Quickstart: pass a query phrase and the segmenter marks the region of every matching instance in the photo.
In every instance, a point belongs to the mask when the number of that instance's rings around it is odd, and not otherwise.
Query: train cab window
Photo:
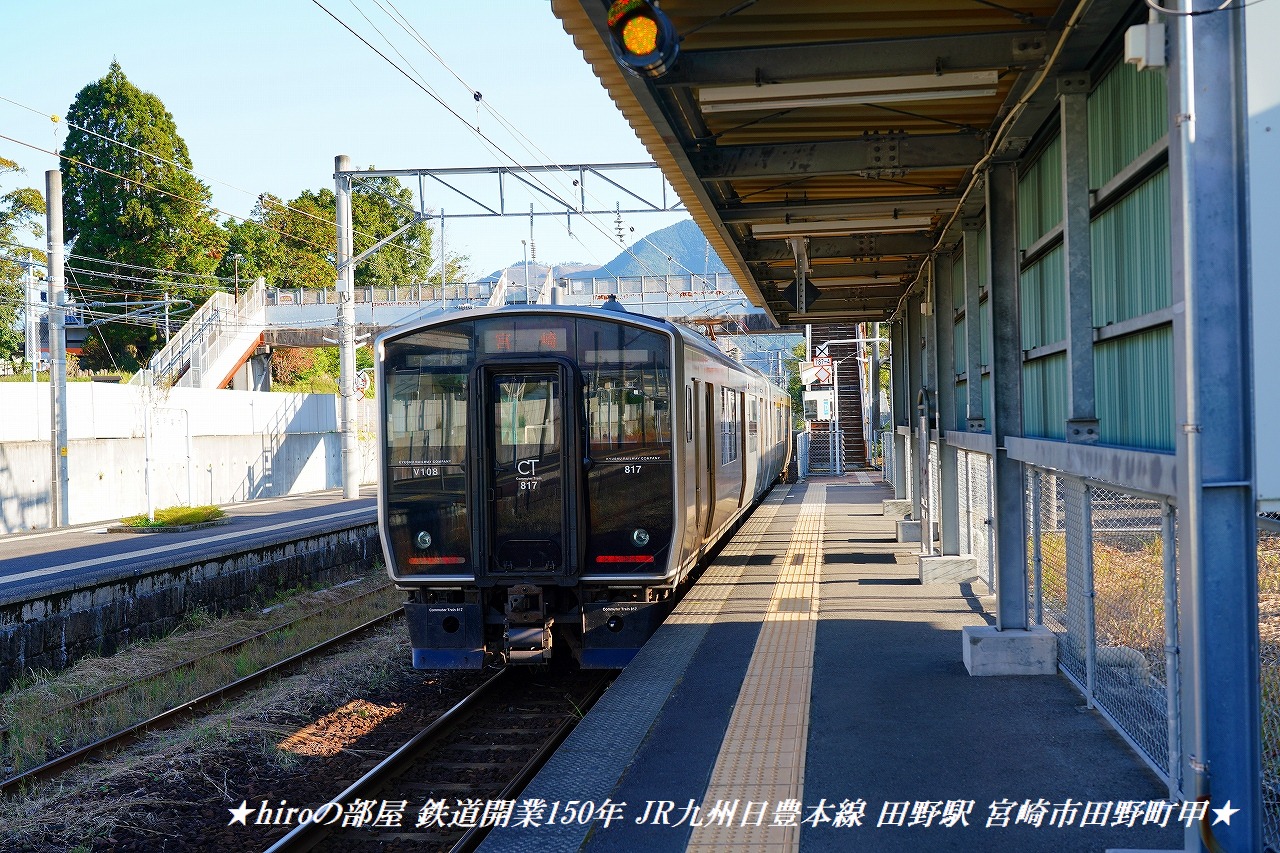
[[[579,364],[584,384],[583,402],[591,457],[604,460],[612,456],[641,456],[665,460],[670,458],[672,427],[670,420],[671,381],[669,339],[660,334],[620,324],[585,322],[578,323]]]

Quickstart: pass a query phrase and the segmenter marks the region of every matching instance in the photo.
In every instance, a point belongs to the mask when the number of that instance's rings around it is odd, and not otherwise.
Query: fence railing
[[[1098,709],[1168,785],[1173,798],[1180,792],[1180,718],[1178,700],[1176,515],[1171,502],[1163,498],[1135,493],[1115,486],[1039,468],[1029,468],[1026,486],[1029,527],[1029,611],[1035,621],[1057,634],[1059,667],[1081,689],[1089,706]]]
[[[1257,538],[1258,542],[1259,644],[1260,655],[1262,788],[1265,808],[1263,819],[1263,839],[1272,849],[1280,849],[1280,519],[1264,516],[1258,518]]]
[[[843,473],[843,430],[816,430],[806,433],[809,437],[806,467],[801,469],[802,476],[821,475],[838,475]]]

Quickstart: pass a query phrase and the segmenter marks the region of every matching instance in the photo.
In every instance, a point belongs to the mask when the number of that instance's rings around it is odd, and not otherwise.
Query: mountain
[[[579,279],[674,275],[710,275],[727,272],[727,268],[709,247],[707,241],[693,221],[688,219],[634,240],[628,251],[623,251],[603,266],[582,263],[568,262],[551,267],[554,279]],[[509,281],[523,282],[523,259],[507,267]],[[530,279],[540,280],[548,269],[546,265],[529,263]],[[505,270],[498,269],[480,281],[497,281]]]
[[[601,278],[673,275],[708,275],[727,272],[727,268],[710,248],[706,239],[693,221],[689,218],[635,240],[628,251],[624,251],[599,269],[582,271],[564,276],[570,278]]]

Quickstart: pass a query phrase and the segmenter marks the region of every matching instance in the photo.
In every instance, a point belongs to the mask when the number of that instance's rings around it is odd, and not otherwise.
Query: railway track
[[[259,685],[268,679],[288,672],[308,660],[361,637],[371,630],[401,616],[404,610],[397,607],[346,631],[192,699],[185,701],[147,719],[67,752],[30,769],[0,781],[0,793],[11,793],[32,782],[49,779],[102,752],[131,743],[148,732],[172,726]],[[178,671],[192,668],[204,660],[220,655],[232,654],[248,645],[339,607],[345,607],[385,591],[389,583],[341,601],[303,613],[286,622],[152,673],[139,680],[157,679]],[[92,706],[135,686],[136,681],[99,692],[87,697],[52,708],[50,714],[64,713]],[[9,729],[0,727],[0,738],[8,739]]]
[[[507,669],[500,671],[315,812],[318,820],[298,826],[268,849],[267,853],[295,853],[310,850],[473,850],[489,830],[482,822],[485,804],[514,800],[616,675],[613,671],[553,675],[542,669]],[[376,815],[389,807],[401,807],[397,821],[376,821]],[[346,821],[337,816],[360,813],[355,804],[361,801],[372,804],[360,819]]]

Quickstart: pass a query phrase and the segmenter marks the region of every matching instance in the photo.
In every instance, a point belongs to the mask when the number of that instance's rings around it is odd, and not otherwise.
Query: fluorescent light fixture
[[[773,110],[793,108],[905,102],[991,96],[996,93],[998,75],[996,70],[960,72],[788,83],[707,87],[698,89],[698,98],[703,114],[711,114],[755,110]]]
[[[923,230],[931,225],[932,217],[928,215],[915,215],[874,219],[838,220],[761,224],[752,225],[752,235],[757,238],[776,239],[806,236],[838,236],[861,233],[887,233]]]

